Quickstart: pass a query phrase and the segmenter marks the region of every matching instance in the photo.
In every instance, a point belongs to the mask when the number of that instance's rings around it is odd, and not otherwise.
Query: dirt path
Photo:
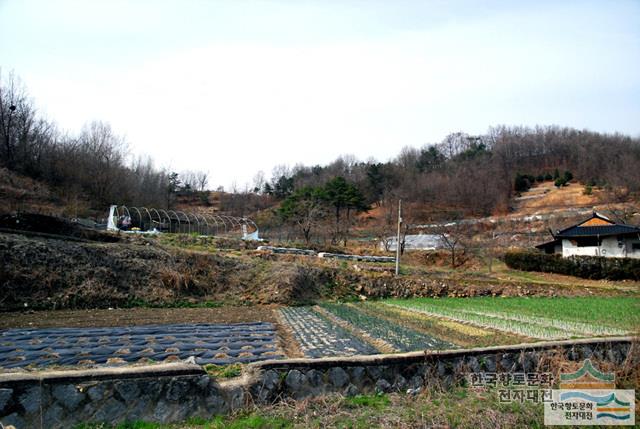
[[[556,286],[566,288],[583,289],[587,290],[592,289],[593,293],[600,294],[604,293],[608,295],[617,294],[625,294],[629,293],[636,294],[640,291],[640,282],[629,280],[618,281],[585,279],[553,273],[533,272],[528,272],[513,270],[505,267],[493,275],[496,279],[506,281],[522,281],[533,284]]]
[[[115,309],[36,311],[0,313],[0,329],[17,328],[83,327],[112,327],[157,324],[198,323],[234,323],[259,321],[277,323],[277,319],[273,310],[278,307],[273,305],[265,306],[204,308],[141,308]]]

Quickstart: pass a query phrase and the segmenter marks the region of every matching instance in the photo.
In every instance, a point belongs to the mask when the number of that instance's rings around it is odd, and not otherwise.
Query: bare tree
[[[433,227],[433,232],[439,236],[444,248],[448,250],[450,254],[451,268],[456,268],[459,264],[459,259],[466,251],[467,242],[466,242],[470,235],[470,226],[466,225],[461,222],[451,222]]]
[[[257,172],[253,178],[253,191],[256,193],[260,193],[263,191],[266,180],[264,171],[261,170]]]
[[[21,136],[17,135],[27,130],[20,130],[18,126],[20,122],[27,125],[33,118],[33,110],[31,104],[28,102],[25,89],[13,74],[12,72],[8,77],[6,85],[3,81],[1,73],[0,76],[0,130],[2,141],[2,151],[0,151],[0,159],[7,168],[12,169],[16,168],[17,160],[17,147]]]
[[[190,170],[186,170],[179,173],[179,176],[182,186],[181,185],[183,191],[195,191],[198,187],[196,173]]]
[[[127,147],[124,139],[114,134],[110,125],[106,123],[96,121],[84,126],[78,139],[79,149],[82,161],[77,173],[79,182],[86,184],[86,189],[99,205],[108,206],[121,198],[117,198],[121,193],[126,192],[126,181],[124,177],[124,163]]]
[[[631,223],[635,223],[640,215],[640,202],[635,201],[624,204],[617,205],[609,204],[607,206],[607,210],[614,221],[624,224]]]
[[[395,241],[394,231],[396,226],[397,219],[394,217],[397,213],[397,206],[394,207],[390,201],[389,204],[382,205],[383,212],[383,216],[377,219],[377,224],[375,228],[378,241],[386,252],[390,251],[391,244]]]
[[[195,174],[196,183],[197,185],[196,189],[201,192],[205,191],[207,187],[208,183],[208,172],[201,171],[197,171]]]

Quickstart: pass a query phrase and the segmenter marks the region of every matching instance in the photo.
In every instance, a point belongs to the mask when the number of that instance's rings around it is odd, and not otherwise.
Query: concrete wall
[[[301,398],[332,393],[349,394],[417,390],[434,383],[446,386],[457,382],[470,372],[504,372],[557,371],[550,364],[560,356],[573,362],[588,358],[633,368],[640,365],[637,339],[622,337],[607,339],[552,342],[478,349],[365,356],[347,358],[297,359],[264,362],[248,365],[242,377],[225,381],[211,379],[200,366],[187,364],[170,364],[141,367],[109,368],[79,371],[18,373],[0,375],[0,422],[22,428],[68,428],[82,422],[104,422],[113,424],[125,421],[140,420],[168,423],[182,421],[191,416],[209,417],[253,404],[269,404],[287,398]]]

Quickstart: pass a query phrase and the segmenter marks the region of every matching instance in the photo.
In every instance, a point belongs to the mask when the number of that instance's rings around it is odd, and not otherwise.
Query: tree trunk
[[[336,223],[335,236],[333,240],[332,239],[332,244],[337,244],[340,236],[340,231],[339,227],[340,219],[340,207],[336,205],[336,215],[335,213],[336,219]]]
[[[454,245],[451,249],[451,267],[454,268],[455,268],[455,247]]]

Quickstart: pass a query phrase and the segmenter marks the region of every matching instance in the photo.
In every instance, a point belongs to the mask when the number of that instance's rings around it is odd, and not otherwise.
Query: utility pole
[[[395,275],[398,276],[399,274],[399,267],[401,251],[400,234],[401,236],[402,213],[402,202],[403,201],[399,200],[398,215],[397,238],[396,260],[395,271]]]

